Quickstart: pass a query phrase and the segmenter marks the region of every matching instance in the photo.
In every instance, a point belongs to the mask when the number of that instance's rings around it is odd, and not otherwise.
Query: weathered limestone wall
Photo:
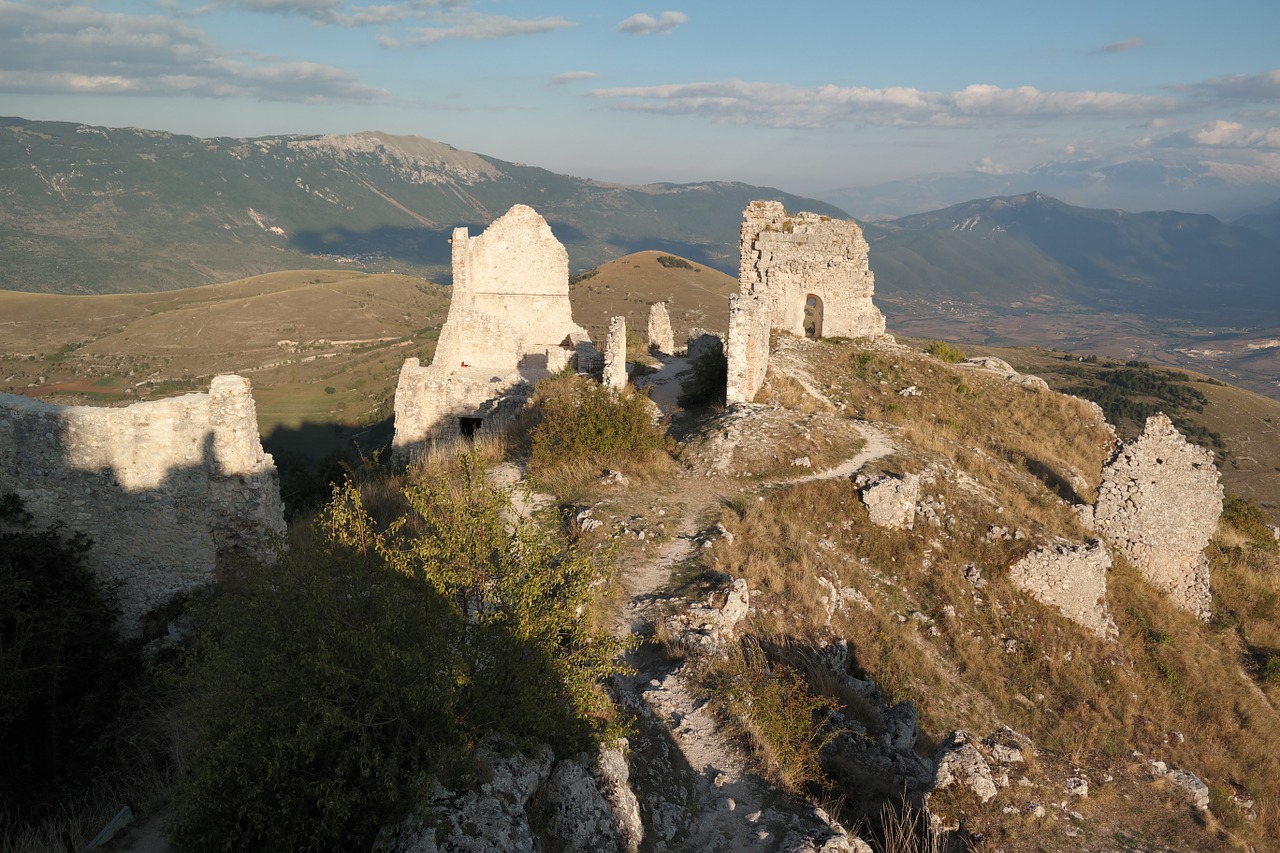
[[[1218,524],[1224,494],[1211,452],[1188,442],[1164,414],[1148,417],[1142,436],[1123,445],[1104,469],[1092,521],[1101,535],[1139,569],[1148,582],[1167,592],[1175,603],[1206,620],[1211,616],[1210,574],[1204,551]]]
[[[606,343],[602,381],[604,386],[620,389],[625,387],[627,383],[626,358],[626,348],[627,347],[625,317],[618,316],[611,318]]]
[[[506,421],[531,392],[533,383],[590,354],[588,333],[573,322],[569,300],[567,252],[542,217],[526,205],[516,205],[476,237],[470,237],[466,228],[455,229],[451,242],[454,280],[450,307],[431,366],[423,367],[417,358],[408,359],[402,368],[396,389],[393,461],[405,463],[435,440],[452,438],[472,429],[493,429]]]
[[[15,491],[40,525],[62,520],[70,531],[86,533],[95,542],[87,558],[101,580],[121,582],[122,630],[133,636],[142,632],[143,618],[177,596],[211,581],[221,557],[272,558],[272,539],[285,533],[277,473],[270,455],[263,453],[249,381],[236,375],[214,377],[209,392],[115,408],[54,406],[16,395],[0,394],[0,492]]]
[[[668,355],[673,354],[675,348],[674,339],[670,318],[666,303],[660,302],[652,305],[649,312],[647,335],[650,349]]]
[[[774,201],[753,201],[745,208],[740,241],[740,287],[742,292],[765,293],[770,301],[771,327],[805,336],[805,301],[812,296],[820,301],[822,321],[815,337],[833,336],[859,337],[881,335],[885,330],[885,319],[873,302],[874,278],[868,264],[868,245],[856,223],[810,213],[788,214],[781,203]]]
[[[738,294],[730,297],[728,332],[725,343],[727,367],[726,402],[730,404],[753,401],[764,381],[767,372],[769,356],[769,310],[765,297],[757,294]]]
[[[1083,545],[1064,543],[1043,547],[1029,554],[1010,568],[1010,577],[1013,583],[1042,603],[1055,607],[1067,617],[1105,639],[1118,638],[1118,629],[1111,616],[1106,600],[1107,576],[1112,564],[1110,555],[1101,541],[1095,539]]]

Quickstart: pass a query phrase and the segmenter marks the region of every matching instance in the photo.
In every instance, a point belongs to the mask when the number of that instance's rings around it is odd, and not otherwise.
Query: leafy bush
[[[551,743],[560,752],[585,749],[611,725],[608,702],[595,684],[615,670],[620,643],[592,629],[583,615],[601,572],[584,553],[565,546],[554,530],[527,520],[509,523],[507,492],[486,486],[482,466],[469,457],[455,480],[432,474],[402,488],[405,511],[389,524],[376,524],[355,485],[340,486],[308,532],[275,567],[247,566],[239,583],[207,601],[198,613],[205,627],[186,682],[186,706],[196,730],[188,777],[175,800],[174,837],[185,851],[369,849],[379,828],[404,816],[422,785],[466,756],[478,738],[490,732]]]
[[[726,397],[727,367],[727,358],[721,349],[712,348],[699,355],[692,363],[692,375],[682,383],[682,390],[677,399],[679,406],[688,409],[716,405],[724,405]]]
[[[657,263],[666,268],[680,268],[684,269],[695,270],[694,266],[682,258],[669,255],[663,255],[656,259]]]
[[[1252,546],[1264,550],[1277,550],[1277,542],[1271,530],[1270,519],[1256,500],[1226,493],[1224,497],[1222,520],[1246,537]]]
[[[0,495],[0,624],[0,802],[10,807],[9,819],[39,819],[107,760],[112,730],[123,688],[141,672],[136,646],[121,639],[114,628],[115,610],[112,595],[100,588],[84,557],[92,543],[81,534],[67,537],[59,525],[38,529],[15,494]]]
[[[943,341],[933,341],[926,346],[925,352],[947,363],[958,363],[967,356],[964,352],[948,343]]]
[[[645,396],[630,390],[618,392],[580,377],[566,376],[545,380],[539,384],[535,410],[541,421],[532,430],[531,468],[546,470],[568,461],[584,462],[598,466],[616,466],[643,461],[659,452],[664,447],[664,434],[653,422],[650,404]]]

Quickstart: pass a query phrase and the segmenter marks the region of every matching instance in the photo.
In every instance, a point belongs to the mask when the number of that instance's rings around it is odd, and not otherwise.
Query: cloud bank
[[[647,13],[637,13],[627,18],[618,24],[617,31],[632,35],[665,35],[671,33],[677,27],[687,22],[688,18],[684,13],[676,11],[663,11],[657,20]]]

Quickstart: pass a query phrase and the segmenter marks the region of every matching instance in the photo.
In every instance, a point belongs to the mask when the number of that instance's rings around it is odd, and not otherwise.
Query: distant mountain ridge
[[[1251,229],[1228,225],[1209,215],[1172,212],[1131,213],[1074,207],[1038,192],[983,199],[865,227],[880,294],[916,297],[943,297],[977,304],[1010,306],[1046,298],[1100,311],[1124,312],[1201,322],[1218,326],[1280,325],[1280,244]]]
[[[584,269],[643,248],[669,251],[725,271],[736,271],[738,224],[743,207],[754,198],[775,198],[790,207],[847,217],[836,207],[764,187],[725,182],[623,186],[569,176],[464,151],[428,139],[369,132],[347,135],[196,138],[158,131],[0,118],[0,250],[9,261],[0,272],[0,289],[85,293],[157,290],[228,280],[279,269],[348,265],[373,271],[399,270],[446,281],[449,273],[449,236],[456,225],[481,228],[516,203],[528,203],[545,215],[568,250],[573,268]]]

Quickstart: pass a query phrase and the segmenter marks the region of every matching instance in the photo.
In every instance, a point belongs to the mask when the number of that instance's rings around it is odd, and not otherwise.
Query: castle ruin
[[[1207,621],[1211,615],[1210,571],[1204,551],[1215,531],[1222,511],[1223,491],[1211,451],[1189,443],[1164,414],[1148,417],[1142,435],[1122,445],[1105,468],[1091,520],[1103,538],[1126,557],[1148,582],[1169,594],[1174,603]]]
[[[402,367],[395,395],[394,461],[407,462],[434,440],[473,435],[477,430],[493,428],[509,419],[529,397],[533,383],[589,355],[590,339],[586,331],[574,323],[568,296],[568,255],[544,218],[527,205],[516,205],[478,236],[470,238],[467,227],[455,228],[452,238],[453,296],[431,366],[423,368],[417,358],[408,359]]]
[[[39,526],[63,522],[68,531],[87,534],[94,542],[86,560],[103,583],[119,583],[122,632],[133,637],[143,634],[146,617],[186,593],[211,581],[220,564],[229,558],[273,559],[273,541],[286,533],[277,474],[272,457],[263,451],[249,381],[233,374],[213,378],[209,392],[115,408],[52,405],[18,395],[0,394],[0,492],[15,492]]]
[[[868,264],[868,245],[856,223],[811,213],[788,214],[781,202],[756,200],[744,210],[740,241],[739,295],[731,298],[729,332],[725,352],[730,367],[726,399],[730,403],[751,401],[763,383],[767,368],[770,330],[779,330],[816,339],[837,336],[853,338],[884,335],[885,319],[873,302],[874,278]]]

